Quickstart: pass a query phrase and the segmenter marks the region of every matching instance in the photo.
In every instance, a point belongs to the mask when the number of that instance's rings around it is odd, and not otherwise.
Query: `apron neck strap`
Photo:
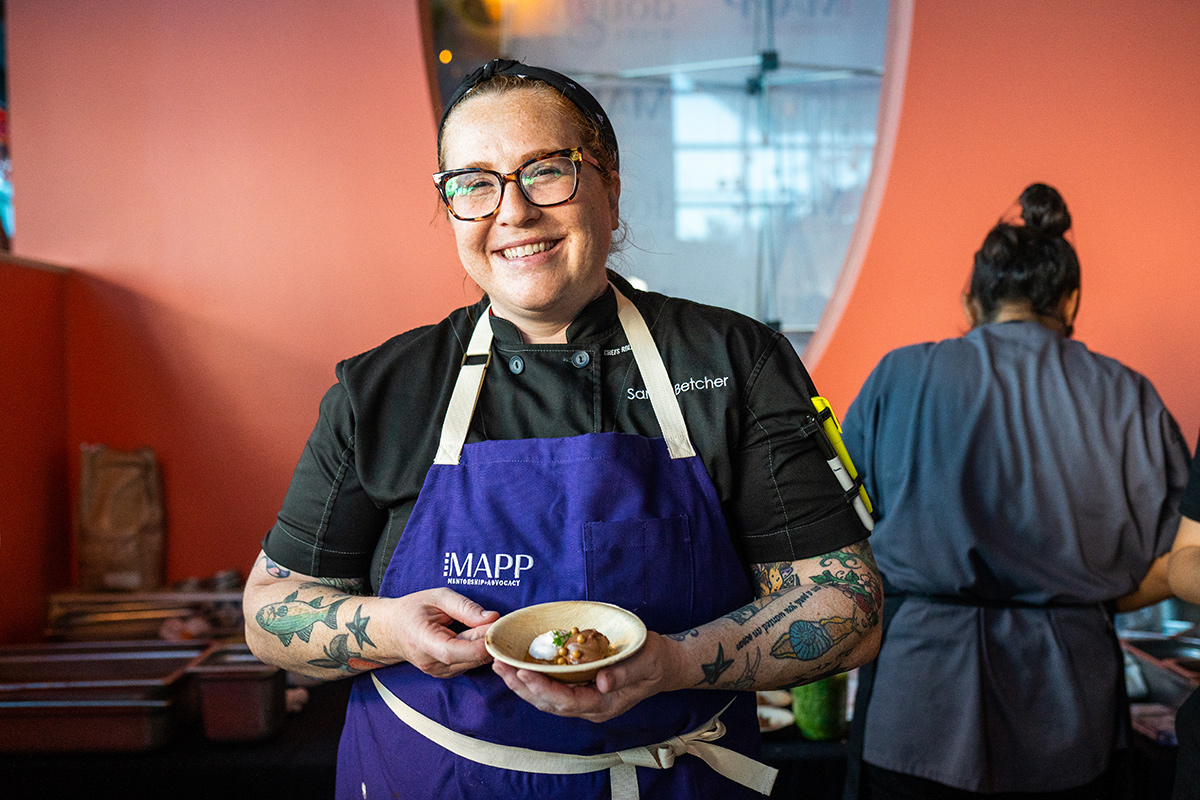
[[[659,352],[643,318],[636,308],[616,287],[610,283],[616,297],[619,319],[643,379],[670,455],[672,459],[694,457],[695,453],[672,385]],[[492,332],[489,305],[476,325],[468,345],[443,423],[440,441],[434,464],[458,464],[491,355]]]
[[[458,464],[462,447],[465,442],[470,423],[486,371],[491,359],[491,346],[493,335],[490,323],[491,309],[489,304],[476,325],[463,358],[461,368],[452,393],[443,425],[438,449],[434,460],[434,464]]]
[[[649,394],[653,409],[672,459],[692,457],[696,455],[673,387],[660,354],[643,317],[633,304],[616,287],[612,286],[618,304],[618,316]]]

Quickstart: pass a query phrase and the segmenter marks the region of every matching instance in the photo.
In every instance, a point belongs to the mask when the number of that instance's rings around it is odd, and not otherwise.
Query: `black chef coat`
[[[715,485],[735,545],[745,564],[790,561],[837,550],[868,536],[812,440],[801,432],[816,389],[786,337],[738,313],[635,289],[613,272],[609,277],[643,314],[665,363],[695,447]],[[338,381],[323,398],[318,422],[304,450],[276,522],[262,543],[267,556],[287,568],[323,578],[367,578],[376,589],[434,458],[446,408],[474,323],[487,306],[487,300],[455,311],[438,324],[411,330],[336,366]],[[662,435],[617,315],[611,290],[587,306],[568,328],[566,344],[525,344],[513,324],[493,316],[493,352],[467,441],[492,439],[546,438],[615,431],[655,437]]]

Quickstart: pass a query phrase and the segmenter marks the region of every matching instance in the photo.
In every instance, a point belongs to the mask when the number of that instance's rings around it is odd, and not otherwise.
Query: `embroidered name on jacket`
[[[520,586],[521,573],[532,568],[534,561],[532,555],[524,554],[496,553],[492,554],[469,552],[465,554],[445,552],[443,564],[443,575],[447,580],[447,584],[500,586]]]
[[[709,390],[728,386],[729,376],[710,377],[706,376],[702,378],[692,378],[674,385],[674,393],[678,395],[684,392]],[[627,400],[644,400],[649,399],[649,393],[644,389],[627,388]]]

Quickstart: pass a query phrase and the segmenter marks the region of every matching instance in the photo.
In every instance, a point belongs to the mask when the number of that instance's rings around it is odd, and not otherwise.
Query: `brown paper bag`
[[[79,588],[86,591],[101,590],[141,591],[161,588],[164,580],[165,525],[159,469],[153,450],[147,448],[126,452],[85,444],[81,450],[80,498],[77,527],[76,550],[79,568]]]

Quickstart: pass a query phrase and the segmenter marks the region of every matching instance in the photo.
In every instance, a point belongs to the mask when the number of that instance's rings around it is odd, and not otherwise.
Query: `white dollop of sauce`
[[[554,642],[555,636],[564,637],[567,635],[568,631],[550,630],[540,635],[533,640],[530,645],[528,651],[529,656],[535,659],[546,660],[553,660],[558,654],[558,646]]]

